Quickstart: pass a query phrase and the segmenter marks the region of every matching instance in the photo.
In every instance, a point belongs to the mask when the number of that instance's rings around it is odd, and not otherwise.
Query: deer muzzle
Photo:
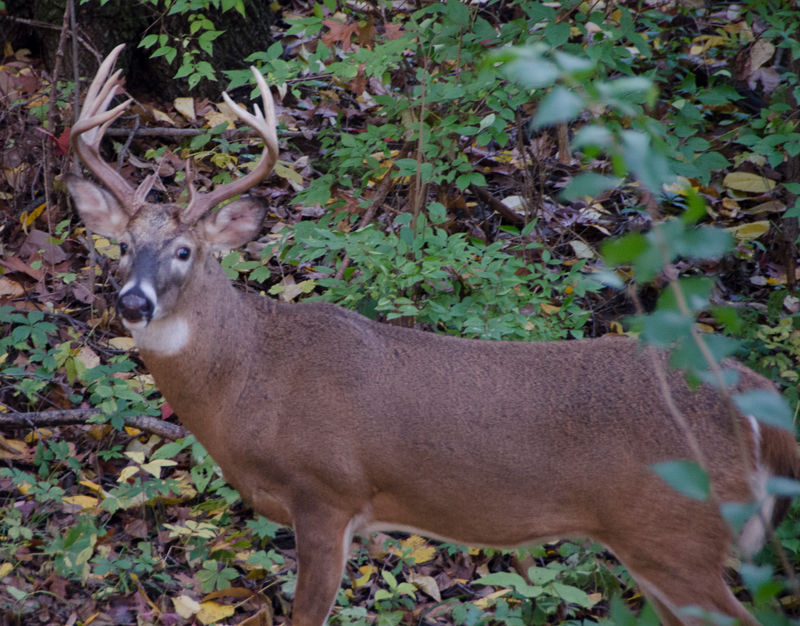
[[[119,313],[125,322],[136,324],[143,322],[148,323],[151,321],[154,309],[154,304],[138,286],[134,287],[121,293],[117,299],[116,306]]]

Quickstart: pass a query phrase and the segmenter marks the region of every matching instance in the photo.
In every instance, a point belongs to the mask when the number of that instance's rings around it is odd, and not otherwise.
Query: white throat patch
[[[133,337],[139,349],[155,353],[162,356],[172,356],[183,350],[188,343],[190,338],[189,325],[183,317],[168,317],[152,320],[148,325],[124,323]]]

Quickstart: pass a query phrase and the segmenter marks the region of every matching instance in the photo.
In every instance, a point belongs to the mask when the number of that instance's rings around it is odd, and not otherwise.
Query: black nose
[[[149,322],[152,317],[153,311],[153,305],[143,292],[136,288],[134,288],[121,295],[117,300],[116,308],[125,321],[134,322],[139,322],[145,319]]]

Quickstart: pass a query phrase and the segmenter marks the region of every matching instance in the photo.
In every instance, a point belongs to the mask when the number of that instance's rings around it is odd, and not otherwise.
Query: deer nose
[[[118,311],[125,321],[136,323],[146,319],[147,323],[151,320],[154,308],[152,303],[140,289],[133,288],[120,295],[117,300],[116,306]]]

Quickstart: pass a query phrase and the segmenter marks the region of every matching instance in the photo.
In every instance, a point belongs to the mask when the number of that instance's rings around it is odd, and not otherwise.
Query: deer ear
[[[229,249],[240,247],[255,238],[260,230],[265,213],[265,207],[261,201],[253,198],[242,198],[225,205],[217,211],[208,215],[202,220],[200,227],[204,237],[214,250]]]
[[[117,239],[124,233],[130,216],[122,209],[115,197],[103,188],[76,175],[68,174],[63,178],[83,222],[90,230],[105,237]]]

